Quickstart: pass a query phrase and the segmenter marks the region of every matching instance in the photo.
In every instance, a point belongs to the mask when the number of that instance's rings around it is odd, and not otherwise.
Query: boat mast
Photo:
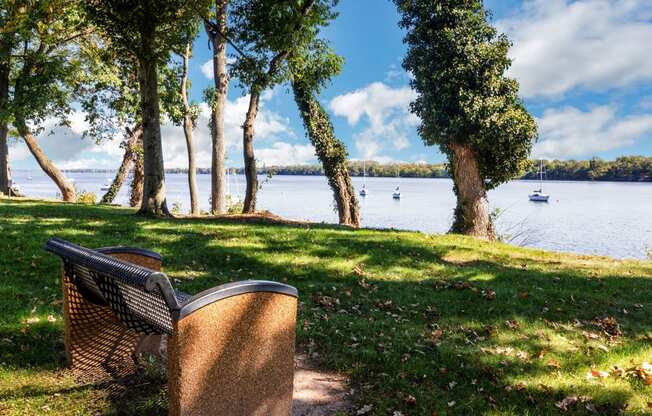
[[[366,160],[363,159],[363,188],[367,187],[366,186]]]
[[[541,158],[540,163],[540,187],[539,191],[542,192],[543,174],[543,161]]]

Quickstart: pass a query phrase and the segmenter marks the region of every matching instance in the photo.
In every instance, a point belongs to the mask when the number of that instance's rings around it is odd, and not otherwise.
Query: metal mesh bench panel
[[[75,245],[64,240],[55,238],[48,241],[46,249],[60,256],[64,260],[65,270],[71,280],[77,287],[79,292],[91,302],[100,305],[108,305],[122,323],[128,328],[142,334],[170,334],[172,330],[172,317],[170,308],[160,290],[156,289],[147,291],[145,287],[148,277],[154,273],[152,270],[139,266]],[[176,292],[175,297],[179,303],[186,300],[190,296],[180,292]]]
[[[170,311],[162,296],[155,293],[149,293],[104,274],[96,274],[95,278],[103,297],[119,319],[124,325],[140,334],[170,334],[172,330],[172,319]]]

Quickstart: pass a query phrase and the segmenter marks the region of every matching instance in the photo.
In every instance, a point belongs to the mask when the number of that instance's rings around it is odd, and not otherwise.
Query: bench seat
[[[117,247],[89,249],[58,238],[51,238],[44,248],[62,259],[64,301],[65,341],[69,366],[81,375],[94,378],[121,377],[137,371],[137,355],[148,353],[167,355],[169,410],[170,415],[288,415],[291,409],[297,298],[296,288],[273,281],[250,280],[228,283],[191,295],[174,289],[169,279],[161,270],[161,255],[141,248]]]

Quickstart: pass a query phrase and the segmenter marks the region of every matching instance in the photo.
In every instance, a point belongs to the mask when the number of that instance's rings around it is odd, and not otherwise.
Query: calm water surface
[[[490,207],[502,210],[497,223],[498,233],[509,237],[514,244],[560,251],[606,255],[621,258],[646,258],[648,250],[652,250],[652,184],[599,182],[544,182],[544,191],[552,195],[549,203],[532,203],[526,197],[539,184],[529,181],[512,181],[489,193]],[[452,191],[452,181],[447,179],[367,178],[368,197],[361,199],[363,226],[416,230],[431,233],[444,233],[450,228],[455,201]],[[298,176],[276,176],[270,179],[260,176],[261,185],[258,207],[288,218],[333,223],[337,222],[332,195],[324,177]],[[41,171],[15,171],[14,180],[26,195],[37,197],[56,197],[59,191]],[[167,174],[168,204],[179,202],[184,211],[189,209],[186,174]],[[96,193],[100,197],[103,193],[99,188],[105,183],[110,183],[113,175],[92,173],[73,173],[67,175],[74,179],[77,189]],[[201,209],[209,209],[210,175],[198,175]],[[237,176],[230,179],[231,192],[241,196],[244,192],[244,177]],[[127,203],[127,187],[123,187],[115,202]],[[392,200],[392,191],[399,184],[402,194],[401,200]],[[355,186],[361,188],[362,178],[353,178]]]

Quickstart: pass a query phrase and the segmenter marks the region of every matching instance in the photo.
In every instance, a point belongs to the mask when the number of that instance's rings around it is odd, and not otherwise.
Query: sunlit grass
[[[587,379],[591,369],[606,371],[615,366],[626,370],[652,360],[652,266],[651,262],[619,261],[608,258],[554,253],[483,242],[459,236],[432,236],[419,233],[347,229],[317,225],[280,225],[229,220],[195,219],[156,220],[136,216],[132,210],[112,207],[71,205],[51,202],[0,200],[0,335],[0,415],[166,414],[163,385],[153,380],[133,394],[111,395],[104,385],[78,385],[64,368],[59,261],[41,249],[47,239],[55,235],[89,247],[128,245],[151,249],[164,255],[164,269],[179,289],[192,293],[229,281],[253,278],[287,282],[299,288],[298,348],[320,365],[349,375],[356,408],[373,405],[372,414],[437,415],[455,414],[528,415],[560,414],[556,404],[570,396],[588,396],[568,409],[565,414],[643,414],[649,411],[652,389],[637,377]],[[621,333],[611,336],[596,324],[605,317],[614,317]]]

